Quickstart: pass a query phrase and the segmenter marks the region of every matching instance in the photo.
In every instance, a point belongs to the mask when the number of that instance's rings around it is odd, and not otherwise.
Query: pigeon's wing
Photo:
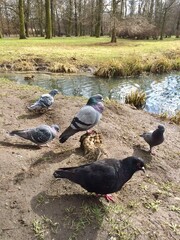
[[[151,145],[152,141],[152,132],[146,132],[141,135],[147,143]]]
[[[51,130],[49,126],[45,126],[43,125],[36,128],[32,129],[31,128],[28,132],[28,134],[29,140],[30,140],[35,143],[38,144],[42,144],[46,143],[51,140],[52,140],[53,136]]]
[[[75,117],[74,118],[71,123],[71,127],[80,131],[85,130],[87,130],[93,127],[97,122],[99,118],[100,113],[97,112],[93,107],[89,106],[85,105],[87,106],[82,107]]]
[[[43,94],[39,100],[39,102],[42,106],[47,107],[49,107],[53,104],[54,100],[53,96],[52,96],[49,94]]]
[[[115,169],[112,165],[98,164],[94,164],[89,166],[89,170],[85,176],[84,186],[82,185],[86,190],[90,192],[94,192],[100,194],[107,194],[116,191],[118,179],[118,175]]]

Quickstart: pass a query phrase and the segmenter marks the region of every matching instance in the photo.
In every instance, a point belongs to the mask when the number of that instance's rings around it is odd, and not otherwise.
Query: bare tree
[[[114,43],[117,41],[116,33],[117,17],[117,12],[118,4],[122,1],[120,0],[112,0],[112,22],[111,37],[111,42]]]
[[[48,39],[52,38],[52,29],[51,14],[51,10],[50,6],[51,8],[50,0],[45,0],[45,4],[46,18],[46,37],[44,38]]]
[[[160,40],[163,40],[163,38],[165,27],[167,15],[173,5],[176,1],[177,0],[169,0],[165,1],[163,8],[162,19],[162,21],[160,33]]]
[[[19,38],[22,39],[26,39],[25,33],[25,29],[24,14],[24,0],[19,0],[19,23],[20,27]]]
[[[102,20],[103,8],[103,0],[96,0],[96,15],[95,19],[96,17],[95,26],[95,35],[96,37],[100,37],[101,33]]]
[[[27,0],[25,7],[25,31],[26,37],[29,37],[29,25],[30,11],[30,0]]]
[[[176,38],[179,38],[180,32],[180,11],[179,12],[176,26]],[[179,9],[180,10],[180,6]]]

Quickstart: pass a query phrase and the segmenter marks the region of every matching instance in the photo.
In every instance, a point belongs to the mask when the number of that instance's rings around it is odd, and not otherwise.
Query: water
[[[137,90],[142,90],[146,92],[147,99],[146,101],[145,110],[154,113],[162,113],[166,112],[171,115],[180,110],[180,74],[158,75],[143,76],[136,78],[129,78],[123,79],[119,78],[113,79],[103,79],[88,75],[70,75],[48,74],[44,74],[40,73],[34,74],[34,80],[24,80],[24,76],[30,76],[30,73],[0,73],[0,77],[4,77],[17,82],[17,83],[22,84],[37,85],[46,89],[50,90],[55,88],[60,90],[63,95],[74,96],[84,96],[88,98],[92,95],[97,93],[101,93],[104,97],[108,97],[112,99],[115,99],[123,103],[126,95],[132,91]]]

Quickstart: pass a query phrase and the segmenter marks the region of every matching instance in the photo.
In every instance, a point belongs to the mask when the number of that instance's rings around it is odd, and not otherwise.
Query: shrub
[[[77,69],[76,67],[71,65],[67,63],[68,64],[64,64],[57,62],[53,62],[49,68],[49,71],[53,72],[62,73],[77,73]]]
[[[137,76],[141,74],[143,70],[141,61],[140,57],[136,56],[133,56],[131,55],[125,58],[123,63],[124,65],[124,76]]]
[[[107,66],[101,67],[93,74],[100,77],[108,78],[113,77],[122,76],[124,75],[123,71],[123,67],[121,63],[117,62],[113,62],[111,63]]]
[[[136,107],[138,109],[142,109],[144,107],[146,100],[146,96],[145,92],[136,90],[137,91],[132,92],[125,97],[125,103],[128,104],[129,104]]]
[[[153,62],[151,67],[150,72],[155,73],[160,73],[158,74],[169,72],[171,69],[171,64],[170,60],[166,59],[168,58],[162,57],[158,59],[157,59]]]
[[[13,64],[12,69],[15,71],[31,71],[35,70],[35,66],[34,66],[33,62],[26,60],[18,60]]]
[[[174,124],[180,125],[180,111],[178,111],[175,115],[170,118],[170,121],[176,123]]]

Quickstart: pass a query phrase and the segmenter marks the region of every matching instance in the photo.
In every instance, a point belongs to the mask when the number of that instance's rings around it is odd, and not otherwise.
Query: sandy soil
[[[104,154],[100,158],[109,157],[120,159],[132,155],[142,157],[146,163],[146,175],[142,172],[137,172],[128,183],[126,183],[122,190],[113,195],[117,203],[108,203],[102,198],[98,199],[77,185],[65,180],[55,181],[52,174],[58,167],[79,165],[89,161],[84,155],[80,147],[79,139],[82,133],[76,134],[65,143],[61,145],[56,138],[48,147],[39,149],[32,143],[19,138],[9,136],[7,132],[12,130],[33,127],[43,123],[51,124],[55,123],[60,125],[62,130],[66,128],[75,113],[86,103],[86,99],[78,97],[66,97],[60,94],[56,96],[52,110],[42,115],[33,115],[26,110],[26,106],[38,98],[44,91],[38,87],[22,86],[15,83],[0,81],[1,108],[0,113],[0,167],[1,171],[0,180],[0,240],[30,240],[34,239],[61,240],[75,239],[90,240],[120,240],[142,240],[159,239],[164,240],[179,239],[180,231],[179,219],[180,209],[180,193],[179,189],[180,171],[180,127],[161,120],[143,111],[134,109],[126,105],[120,105],[114,102],[106,102],[103,116],[99,124],[95,129],[102,134]],[[166,129],[165,134],[165,142],[161,145],[154,148],[155,155],[151,156],[148,152],[148,146],[139,135],[145,130],[155,129],[159,123],[164,124]]]

